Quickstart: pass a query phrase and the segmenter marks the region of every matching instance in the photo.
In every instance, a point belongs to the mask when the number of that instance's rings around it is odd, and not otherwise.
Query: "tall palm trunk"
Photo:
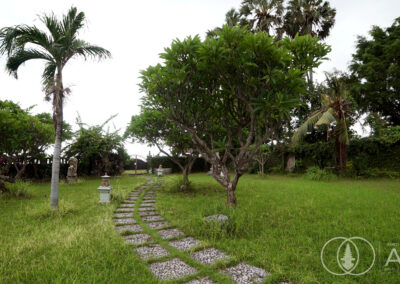
[[[53,99],[53,117],[55,124],[55,140],[53,157],[52,170],[51,186],[50,201],[50,210],[58,210],[59,190],[60,161],[62,138],[63,116],[63,97],[62,74],[61,67],[58,67],[58,71],[56,81],[56,88]]]

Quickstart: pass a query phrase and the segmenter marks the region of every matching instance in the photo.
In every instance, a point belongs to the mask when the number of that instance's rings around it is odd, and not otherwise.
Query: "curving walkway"
[[[120,232],[126,243],[133,245],[133,249],[147,264],[154,276],[161,280],[167,280],[193,284],[207,284],[216,283],[205,274],[218,273],[225,275],[225,279],[234,283],[247,284],[263,282],[270,274],[264,270],[245,263],[235,264],[229,255],[217,249],[203,246],[202,242],[191,237],[172,225],[156,212],[155,206],[157,189],[161,183],[156,184],[150,178],[146,184],[134,190],[122,204],[116,210],[114,217],[116,231]]]

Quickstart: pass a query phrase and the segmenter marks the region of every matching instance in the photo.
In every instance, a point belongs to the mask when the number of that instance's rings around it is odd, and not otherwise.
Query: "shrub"
[[[30,183],[18,180],[14,183],[5,182],[7,190],[7,191],[3,193],[2,194],[3,199],[18,198],[30,198],[32,195],[30,191],[29,190]]]
[[[325,169],[321,169],[317,167],[309,167],[306,172],[304,176],[306,179],[319,181],[324,180],[326,181],[333,180],[337,179],[337,176],[333,173],[332,172]]]

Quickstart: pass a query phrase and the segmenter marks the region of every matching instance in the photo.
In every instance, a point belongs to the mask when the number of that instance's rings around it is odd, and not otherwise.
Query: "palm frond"
[[[68,34],[71,40],[75,39],[77,35],[78,30],[82,28],[84,26],[85,14],[82,12],[78,12],[76,7],[71,7],[67,14],[63,17],[63,21],[62,25],[64,34]]]
[[[49,15],[46,15],[46,14],[40,17],[40,19],[45,25],[49,31],[52,36],[54,41],[57,42],[62,36],[62,28],[60,23],[54,14],[53,13]]]
[[[349,145],[349,139],[347,122],[345,118],[344,118],[339,121],[338,122],[336,127],[335,130],[338,136],[339,140],[339,142],[344,143],[347,145]]]
[[[25,49],[20,49],[15,53],[8,58],[8,60],[6,64],[6,68],[9,72],[9,73],[13,75],[17,78],[17,73],[19,66],[29,60],[34,59],[41,59],[53,62],[53,61],[52,57],[45,53],[34,49],[30,49],[24,50]]]
[[[107,50],[101,47],[95,45],[91,45],[81,40],[75,40],[73,44],[72,50],[72,56],[76,55],[80,55],[84,57],[86,61],[88,57],[101,59],[109,57],[111,57],[111,53]]]
[[[296,144],[297,143],[306,135],[308,131],[311,131],[315,124],[322,116],[324,112],[320,110],[313,113],[297,130],[293,135],[292,138],[292,143]]]
[[[10,56],[15,52],[21,49],[24,49],[26,44],[29,43],[35,44],[47,50],[51,45],[52,41],[45,33],[41,31],[35,26],[31,27],[26,25],[19,25],[21,26],[10,27],[6,27],[0,30],[0,54],[7,52],[8,56]]]
[[[329,108],[327,111],[323,112],[323,114],[320,118],[315,124],[315,126],[324,125],[329,125],[333,122],[336,121],[335,113],[333,108]]]

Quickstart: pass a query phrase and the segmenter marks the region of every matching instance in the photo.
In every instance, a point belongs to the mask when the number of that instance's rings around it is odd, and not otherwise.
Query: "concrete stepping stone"
[[[142,211],[152,211],[155,209],[152,207],[141,207],[137,210]]]
[[[159,230],[158,232],[162,239],[169,239],[174,238],[180,236],[184,236],[184,233],[181,231],[175,228],[171,228],[173,229],[169,229]]]
[[[114,219],[115,224],[120,225],[132,224],[136,224],[137,223],[135,219],[133,218],[123,218],[121,219]]]
[[[142,220],[147,222],[156,221],[164,221],[163,217],[159,215],[155,215],[153,216],[145,216],[141,217]]]
[[[199,279],[195,279],[188,282],[183,283],[185,284],[212,284],[216,283],[214,282],[207,277],[206,277]]]
[[[115,228],[118,232],[122,232],[121,233],[126,231],[135,232],[139,232],[143,231],[143,230],[140,225],[136,224],[134,224],[132,225],[116,226]]]
[[[113,215],[115,216],[114,217],[118,218],[122,218],[133,217],[133,213],[117,213]]]
[[[146,196],[142,198],[145,200],[150,200],[156,198],[153,196]]]
[[[211,248],[196,252],[192,254],[192,258],[201,263],[205,265],[211,265],[215,263],[217,261],[225,259],[228,259],[229,257],[228,255],[214,248]]]
[[[134,200],[129,200],[127,199],[123,201],[125,204],[134,204],[137,202]]]
[[[155,203],[155,200],[151,199],[152,200],[143,200],[142,202],[143,204],[148,203]]]
[[[163,221],[159,222],[155,222],[147,223],[147,226],[152,229],[160,229],[164,227],[170,226],[171,224],[167,221]]]
[[[139,206],[143,207],[154,207],[155,205],[155,203],[144,203]]]
[[[227,268],[221,271],[222,273],[226,274],[232,278],[236,283],[243,284],[247,284],[260,283],[264,281],[270,274],[263,269],[244,263],[241,263],[237,265],[232,267]]]
[[[155,215],[159,214],[155,211],[141,211],[140,213],[139,211],[139,216],[145,216]]]
[[[130,235],[126,235],[122,237],[124,238],[126,244],[134,244],[136,245],[152,241],[150,235],[146,234],[134,234]]]
[[[201,243],[197,240],[191,237],[187,237],[185,238],[169,242],[169,245],[181,251],[187,251],[192,249]]]
[[[140,257],[144,260],[145,260],[153,258],[158,258],[163,257],[169,255],[169,254],[168,250],[167,250],[160,245],[158,244],[153,244],[155,245],[151,245],[139,247],[134,250],[140,255]]]
[[[135,203],[122,203],[121,202],[120,207],[126,207],[131,208],[135,206]]]
[[[135,201],[139,198],[137,197],[129,197],[128,195],[128,200]]]
[[[197,269],[194,268],[188,265],[181,260],[177,258],[161,262],[157,262],[150,264],[149,268],[156,277],[163,280],[170,280],[177,279],[193,274],[197,272]]]
[[[135,210],[132,208],[118,208],[117,207],[116,212],[132,212]]]

